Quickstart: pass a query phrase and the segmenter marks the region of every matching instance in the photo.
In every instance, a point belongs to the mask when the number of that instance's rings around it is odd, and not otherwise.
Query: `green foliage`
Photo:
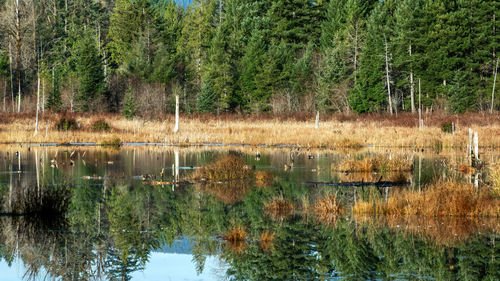
[[[441,130],[446,133],[452,133],[453,129],[453,125],[452,122],[448,121],[446,121],[441,123]]]
[[[129,120],[134,118],[138,112],[136,103],[135,102],[133,91],[129,88],[126,92],[124,99],[123,106],[122,115]]]
[[[94,121],[91,126],[91,130],[97,132],[105,132],[110,131],[111,127],[107,122],[102,119],[98,120]]]
[[[203,113],[208,113],[210,112],[215,113],[216,106],[217,100],[217,96],[214,91],[213,88],[213,84],[210,78],[207,78],[203,83],[201,91],[199,95],[198,96],[196,106],[197,111]]]
[[[102,59],[97,48],[97,43],[91,33],[85,32],[78,41],[74,53],[76,65],[76,71],[80,81],[76,98],[79,110],[84,111],[94,110],[98,103],[104,101],[103,96],[105,89],[105,84]]]
[[[75,119],[75,118],[70,115],[66,114],[64,114],[60,116],[55,126],[57,130],[62,131],[74,130],[78,129],[77,123]]]

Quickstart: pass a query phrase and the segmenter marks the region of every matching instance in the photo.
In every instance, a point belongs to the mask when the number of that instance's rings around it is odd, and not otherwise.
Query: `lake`
[[[478,190],[484,189],[488,174],[462,171],[468,160],[464,152],[451,150],[416,151],[411,149],[371,148],[332,151],[300,149],[295,147],[272,148],[229,146],[180,147],[164,146],[123,146],[119,148],[86,146],[0,146],[0,280],[9,280],[338,280],[500,280],[500,220],[496,218],[446,217],[399,217],[354,215],[349,210],[357,201],[374,196],[387,200],[402,190],[423,190],[433,182],[450,179],[473,183]],[[338,215],[321,211],[321,199],[335,195],[345,211]],[[485,150],[481,156],[484,162],[499,163],[500,150]],[[289,202],[274,209],[273,203]]]

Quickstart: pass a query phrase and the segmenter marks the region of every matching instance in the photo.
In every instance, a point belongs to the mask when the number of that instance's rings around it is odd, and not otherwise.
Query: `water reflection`
[[[68,201],[50,212],[30,211],[31,215],[0,217],[0,256],[2,267],[22,263],[22,270],[16,280],[41,280],[47,276],[64,280],[135,280],[161,272],[168,276],[182,276],[188,279],[287,280],[343,279],[348,280],[397,279],[439,279],[500,280],[500,232],[498,219],[433,219],[411,218],[401,219],[340,216],[329,217],[319,211],[312,211],[319,199],[335,196],[346,208],[358,198],[380,190],[373,187],[350,188],[300,184],[309,181],[358,180],[344,178],[330,168],[343,159],[341,154],[321,154],[313,159],[303,155],[294,155],[294,167],[285,171],[282,164],[290,161],[289,151],[262,153],[258,159],[252,154],[230,152],[237,157],[230,161],[231,176],[208,177],[206,171],[224,164],[215,161],[228,153],[224,151],[119,150],[32,150],[16,154],[12,151],[0,152],[0,197],[4,214],[22,207],[12,207],[12,202],[36,202],[28,205],[46,206],[50,199],[59,196]],[[418,177],[418,163],[406,178],[431,178],[454,172],[443,164],[452,158],[424,158]],[[275,216],[265,206],[277,198],[292,204],[291,210],[282,216]],[[244,240],[227,241],[228,233],[237,228],[245,232]],[[168,267],[165,262],[175,263],[181,260],[183,265]],[[195,269],[189,276],[181,275],[191,266]],[[185,181],[196,181],[196,184],[180,184]]]

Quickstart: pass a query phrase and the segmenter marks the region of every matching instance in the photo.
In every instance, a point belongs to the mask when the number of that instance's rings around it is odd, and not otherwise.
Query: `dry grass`
[[[440,217],[442,218],[416,217],[417,216],[408,217],[376,217],[355,215],[354,220],[358,223],[372,225],[377,228],[383,226],[387,226],[396,231],[401,231],[409,235],[413,235],[424,238],[429,240],[437,245],[455,245],[477,235],[477,233],[483,232],[489,232],[500,233],[500,226],[497,218]]]
[[[460,164],[458,167],[458,171],[463,174],[467,175],[471,175],[475,173],[475,169],[471,166],[470,165]]]
[[[251,178],[252,174],[252,170],[245,164],[244,160],[235,155],[229,154],[219,158],[213,163],[196,170],[193,174],[191,178],[198,181],[219,182],[223,182],[241,180],[245,180]]]
[[[418,130],[415,116],[401,113],[398,117],[383,115],[334,115],[322,117],[319,129],[314,129],[314,117],[309,115],[291,116],[259,115],[223,115],[215,117],[211,115],[199,115],[181,116],[180,132],[173,134],[174,119],[172,115],[157,116],[154,120],[148,119],[128,120],[117,114],[100,114],[96,115],[78,114],[72,115],[80,126],[80,130],[70,131],[58,131],[53,129],[60,115],[45,112],[40,121],[39,133],[33,137],[34,125],[34,114],[0,114],[0,141],[7,143],[35,143],[98,142],[100,138],[117,134],[123,142],[162,142],[184,144],[214,143],[259,144],[273,145],[288,144],[304,147],[328,147],[332,148],[353,147],[367,144],[396,147],[408,146],[427,147],[465,147],[468,142],[468,127],[472,127],[479,132],[480,146],[500,146],[500,122],[500,117],[471,114],[456,116],[447,116],[438,114],[426,115],[424,122],[426,126],[422,131]],[[459,119],[455,135],[442,132],[440,125],[444,119]],[[92,122],[98,119],[103,119],[111,126],[110,131],[97,134],[91,130]]]
[[[407,217],[412,216],[435,217],[447,216],[470,217],[500,217],[500,199],[495,198],[489,189],[479,193],[472,185],[453,182],[437,182],[423,191],[418,191],[406,190],[394,192],[390,198],[385,202],[381,199],[375,199],[367,201],[360,200],[353,206],[352,211],[354,214],[375,215],[398,216]]]
[[[280,221],[289,216],[294,212],[295,208],[292,202],[289,201],[285,199],[281,196],[278,196],[274,198],[269,202],[265,203],[265,213],[269,215],[275,220]]]
[[[255,174],[255,183],[257,187],[266,187],[272,185],[274,178],[272,172],[268,171],[256,171]]]
[[[491,183],[493,195],[500,197],[500,164],[497,164],[489,168],[489,174],[488,176]]]
[[[268,230],[267,230],[260,234],[259,243],[260,248],[266,252],[267,252],[274,247],[274,244],[275,234],[271,232]]]
[[[331,194],[323,198],[317,200],[313,210],[317,217],[318,221],[319,221],[327,225],[335,225],[337,221],[339,216],[344,213],[344,210],[340,203],[335,194]]]
[[[228,232],[225,234],[223,238],[227,241],[227,246],[235,252],[239,254],[243,252],[246,248],[246,241],[247,233],[244,229],[243,227],[239,226],[232,229]]]
[[[411,158],[407,156],[400,156],[389,158],[379,155],[368,155],[360,159],[355,158],[357,157],[349,157],[343,160],[340,164],[331,166],[334,171],[345,172],[362,172],[366,173],[371,172],[411,172],[413,169],[413,162]]]

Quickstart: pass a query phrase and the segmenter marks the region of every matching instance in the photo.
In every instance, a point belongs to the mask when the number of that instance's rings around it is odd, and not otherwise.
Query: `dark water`
[[[420,154],[409,151],[392,151],[384,149],[369,151],[320,152],[285,150],[259,150],[247,149],[243,151],[161,148],[123,148],[119,150],[96,148],[81,148],[1,147],[0,152],[0,241],[0,280],[315,280],[500,280],[500,221],[496,219],[412,218],[401,220],[386,218],[357,217],[349,214],[338,217],[324,217],[305,210],[319,198],[335,193],[345,206],[349,206],[358,198],[378,192],[383,195],[402,188],[417,188],[443,177],[478,182],[479,189],[486,175],[468,176],[459,174],[454,167],[465,160],[460,153]],[[209,187],[195,182],[191,176],[200,167],[210,164],[226,154],[234,154],[244,161],[251,176],[241,181]],[[387,159],[401,155],[413,163],[412,170],[396,176],[386,173],[340,173],[334,168],[347,157],[361,157],[368,154],[376,154]],[[294,203],[295,210],[284,214],[274,214],[266,211],[265,204],[277,196]],[[397,179],[398,184],[380,188],[365,186],[338,186],[338,183],[378,181],[382,176],[382,181]],[[246,232],[245,240],[231,242],[223,238],[238,226]],[[483,157],[489,161],[498,161],[498,153],[487,153]],[[18,210],[25,214],[12,216],[7,213]]]

